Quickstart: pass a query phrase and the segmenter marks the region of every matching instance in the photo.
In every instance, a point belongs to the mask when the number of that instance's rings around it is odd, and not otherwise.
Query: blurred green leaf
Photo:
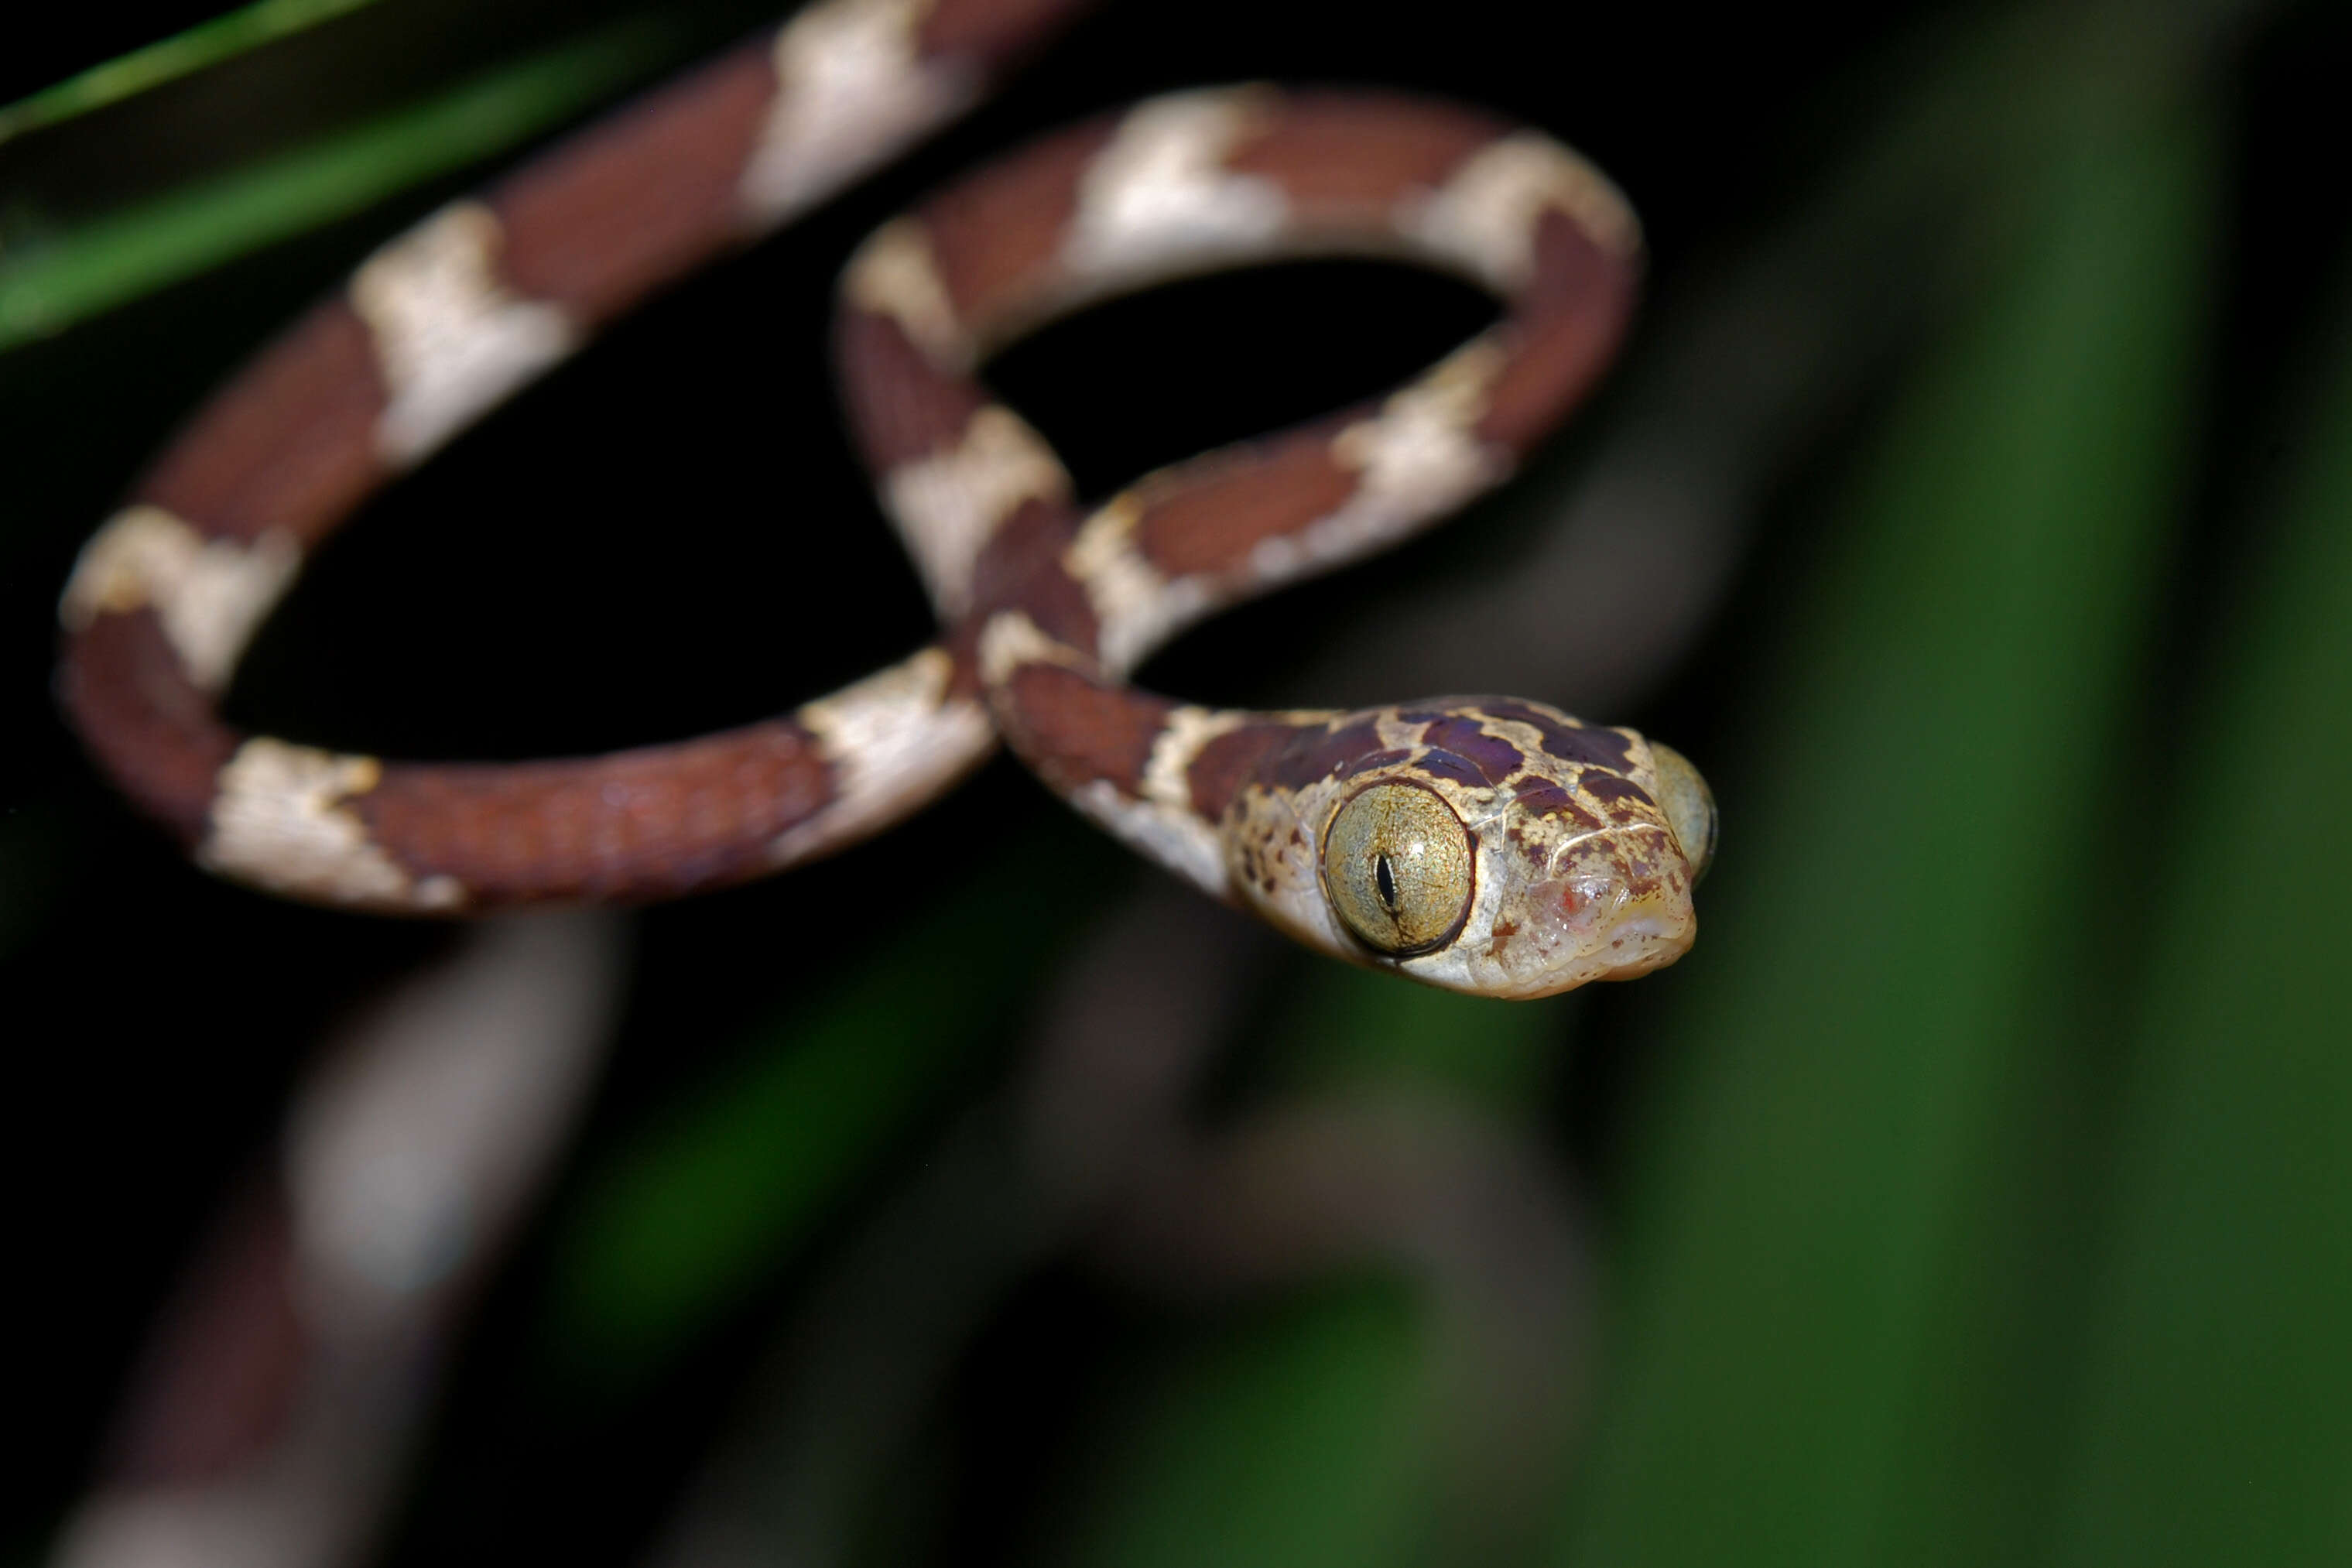
[[[577,1347],[573,1359],[627,1379],[623,1366],[655,1353],[752,1282],[782,1242],[804,1232],[857,1168],[860,1158],[898,1127],[923,1088],[969,1041],[953,986],[913,985],[902,964],[876,963],[810,1009],[771,1026],[740,1071],[713,1086],[617,1162],[581,1218],[563,1277],[561,1337]]]
[[[1260,1035],[1271,1058],[1273,1076],[1303,1091],[1387,1085],[1455,1094],[1501,1115],[1523,1118],[1540,1110],[1565,1064],[1580,996],[1529,1003],[1496,1002],[1403,983],[1397,978],[1304,956],[1289,967],[1287,984]]]
[[[432,100],[382,117],[272,159],[185,188],[0,255],[0,352],[37,339],[253,250],[357,212],[399,191],[504,151],[583,110],[672,58],[678,47],[672,29],[655,18],[625,20],[476,79]]]
[[[1064,890],[1099,872],[1095,842],[1059,820],[1046,847],[984,868],[860,963],[780,1011],[738,1054],[594,1171],[561,1231],[545,1340],[561,1369],[587,1387],[635,1388],[776,1269],[840,1198],[930,1108],[953,1092],[981,1048],[1006,1031],[1006,1017],[1058,952],[1060,935],[1085,904]]]
[[[2217,1563],[2318,1564],[2352,1561],[2352,291],[2345,293],[2331,374],[2299,443],[2297,474],[2250,592],[2223,620],[2226,647],[2176,754],[2180,775],[2155,854],[2160,924],[2141,1013],[2144,1057],[2120,1144],[2116,1252],[2101,1301],[2062,1563],[2084,1564]]]
[[[1727,829],[1697,952],[1675,973],[1662,1043],[1679,1075],[1634,1142],[1649,1151],[1627,1309],[1630,1341],[1589,1473],[1573,1557],[1596,1563],[1801,1564],[2005,1561],[2036,1540],[2034,1444],[2047,1440],[2050,1391],[2020,1375],[2017,1339],[2038,1311],[2029,1197],[2044,1150],[2016,1108],[2034,1103],[2087,1008],[2084,977],[2096,952],[2128,723],[2182,471],[2216,211],[2211,126],[2086,69],[2066,132],[2042,145],[2011,193],[2034,214],[1979,314],[1895,405],[1884,444],[1759,681],[1750,776],[1720,778]]]
[[[1320,1291],[1235,1323],[1212,1342],[1171,1357],[1143,1398],[1125,1403],[1133,1424],[1110,1442],[1101,1489],[1083,1504],[1073,1562],[1107,1568],[1369,1568],[1423,1561],[1432,1513],[1427,1447],[1432,1421],[1424,1315],[1411,1290],[1394,1281],[1370,1281]]]
[[[70,119],[199,70],[370,4],[375,0],[261,0],[99,65],[0,109],[0,142]]]

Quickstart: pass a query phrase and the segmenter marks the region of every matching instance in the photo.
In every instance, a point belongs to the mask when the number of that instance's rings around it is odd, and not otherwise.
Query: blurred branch
[[[911,921],[863,961],[793,997],[744,1038],[738,1051],[598,1164],[561,1226],[544,1338],[553,1362],[583,1386],[615,1399],[641,1389],[802,1246],[842,1195],[947,1096],[1003,1030],[1003,1014],[1034,984],[1084,905],[1063,895],[1066,885],[1105,874],[1115,852],[1059,820],[1049,832],[1008,843],[973,879]]]
[[[448,958],[417,972],[334,1039],[291,1109],[280,1167],[240,1194],[163,1321],[127,1404],[109,1471],[66,1521],[53,1556],[61,1568],[321,1568],[362,1560],[433,1384],[447,1324],[499,1253],[567,1136],[613,1028],[626,952],[622,918],[598,911],[511,917],[468,929]]]
[[[1292,1095],[1227,1119],[1200,1109],[1202,1080],[1244,1029],[1248,1004],[1288,953],[1262,930],[1175,887],[1159,886],[1128,903],[1065,972],[1034,1034],[1031,1064],[1013,1101],[984,1104],[944,1140],[822,1280],[758,1382],[742,1429],[710,1467],[656,1557],[670,1568],[846,1562],[884,1479],[912,1440],[961,1356],[1017,1281],[1051,1255],[1080,1247],[1128,1285],[1193,1308],[1262,1300],[1369,1272],[1406,1281],[1402,1342],[1350,1372],[1327,1363],[1321,1327],[1276,1340],[1306,1358],[1235,1399],[1284,1400],[1286,1377],[1363,1377],[1362,1396],[1404,1399],[1413,1438],[1387,1455],[1411,1481],[1382,1508],[1406,1529],[1381,1550],[1412,1557],[1428,1531],[1502,1561],[1534,1530],[1577,1414],[1587,1300],[1580,1230],[1559,1173],[1517,1132],[1482,1111],[1406,1092]],[[1294,1464],[1339,1489],[1264,1510],[1213,1510],[1199,1521],[1228,1562],[1243,1531],[1286,1535],[1321,1507],[1353,1516],[1345,1468],[1289,1453],[1277,1437],[1249,1428],[1213,1441],[1201,1462],[1263,1476]],[[1097,1500],[1080,1532],[1118,1560],[1118,1517],[1157,1508],[1147,1491],[1219,1483],[1207,1472],[1183,1481],[1147,1466]],[[1187,1403],[1182,1421],[1224,1421],[1213,1399]],[[1387,1342],[1355,1309],[1339,1303],[1339,1321]],[[1421,1033],[1432,1019],[1408,1013],[1391,1021]]]

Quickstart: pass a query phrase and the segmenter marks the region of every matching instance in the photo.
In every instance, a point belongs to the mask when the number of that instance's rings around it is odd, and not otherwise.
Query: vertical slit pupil
[[[1393,913],[1397,904],[1396,883],[1389,858],[1384,851],[1376,854],[1375,875],[1379,893],[1384,905]]]

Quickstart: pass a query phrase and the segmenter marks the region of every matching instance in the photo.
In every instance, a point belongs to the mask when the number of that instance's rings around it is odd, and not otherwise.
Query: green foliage
[[[1013,1008],[1055,951],[1060,921],[1034,865],[983,877],[811,995],[788,1004],[744,1041],[731,1059],[599,1164],[567,1222],[556,1268],[546,1336],[563,1375],[592,1389],[635,1391],[803,1247],[850,1189],[967,1078],[981,1050],[1004,1037]]]
[[[2073,991],[2095,973],[2111,804],[2129,780],[2120,751],[2169,538],[2199,356],[2214,203],[2209,128],[2154,109],[2137,125],[2089,127],[2052,156],[2042,225],[1991,296],[1902,400],[1755,702],[1759,731],[1738,816],[1749,825],[1708,886],[1710,934],[1736,931],[1688,963],[1666,1020],[1683,1085],[1652,1122],[1648,1215],[1622,1390],[1595,1470],[1583,1559],[1618,1563],[1983,1562],[2020,1546],[2005,1450],[2033,1428],[1981,1389],[1999,1366],[2020,1282],[2008,1278],[2017,1163],[2036,1158],[2015,1110],[2084,1018]]]
[[[2288,483],[2271,520],[2246,533],[2250,583],[2221,619],[2224,651],[2200,691],[2158,836],[2151,900],[2158,912],[2138,1019],[2138,1068],[2125,1115],[2114,1184],[2113,1253],[2094,1300],[2084,1417],[2070,1471],[2061,1562],[2082,1564],[2339,1562],[2352,1552],[2352,1349],[2343,1327],[2352,1317],[2352,1024],[2341,973],[2352,933],[2342,894],[2352,877],[2352,287],[2343,290],[2324,381],[2300,425]]]
[[[1297,1092],[1368,1087],[1458,1096],[1507,1118],[1527,1118],[1542,1105],[1566,1058],[1578,999],[1571,996],[1531,1004],[1498,1002],[1416,986],[1402,986],[1370,972],[1328,963],[1302,963],[1264,1026],[1254,1033],[1270,1076]]]
[[[366,5],[375,0],[257,0],[254,3],[129,54],[107,61],[17,101],[0,108],[0,144],[20,135],[54,125],[208,68]]]
[[[1428,1507],[1427,1448],[1430,1421],[1425,1320],[1413,1296],[1393,1283],[1370,1282],[1316,1293],[1277,1310],[1251,1313],[1221,1332],[1178,1351],[1151,1369],[1147,1388],[1109,1421],[1115,1431],[1096,1493],[1083,1500],[1071,1563],[1095,1568],[1180,1568],[1205,1563],[1244,1568],[1367,1568],[1421,1562]]]
[[[643,74],[646,60],[667,55],[665,29],[641,18],[615,25],[461,85],[439,97],[392,113],[0,254],[0,352],[47,335],[248,252],[365,209],[385,197],[507,149],[593,104]]]

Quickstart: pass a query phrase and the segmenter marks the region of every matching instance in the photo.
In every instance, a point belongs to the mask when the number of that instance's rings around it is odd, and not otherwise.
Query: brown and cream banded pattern
[[[1383,548],[1498,482],[1581,395],[1618,343],[1639,276],[1639,227],[1608,181],[1554,141],[1462,109],[1390,95],[1229,88],[1171,95],[1070,130],[991,164],[875,233],[844,272],[835,342],[851,427],[946,627],[938,645],[785,717],[677,745],[530,764],[399,763],[230,731],[215,710],[241,650],[316,543],[373,487],[417,461],[656,287],[790,216],[956,111],[1076,0],[822,0],[779,31],[607,121],[478,199],[455,204],[390,244],[213,399],[87,548],[64,595],[64,701],[100,760],[215,871],[290,896],[386,911],[464,913],[537,900],[659,899],[779,869],[866,837],[939,795],[1003,739],[1080,810],[1168,868],[1328,952],[1466,992],[1533,996],[1671,963],[1692,941],[1691,885],[1713,847],[1714,811],[1696,772],[1667,748],[1513,699],[1446,700],[1352,713],[1223,711],[1174,703],[1126,684],[1140,659],[1217,607]],[[1501,300],[1501,320],[1385,399],[1168,468],[1088,508],[1048,444],[976,376],[991,351],[1090,301],[1189,274],[1293,256],[1400,257],[1469,278]]]

